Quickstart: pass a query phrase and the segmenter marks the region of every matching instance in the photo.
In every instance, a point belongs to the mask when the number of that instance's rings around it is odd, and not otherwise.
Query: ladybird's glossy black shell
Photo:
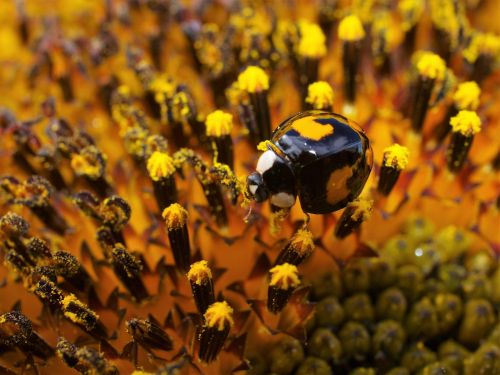
[[[334,113],[319,111],[306,111],[298,114],[284,121],[274,132],[271,141],[279,150],[275,150],[289,161],[295,176],[297,189],[302,208],[305,212],[317,214],[329,213],[340,209],[359,195],[371,171],[373,157],[368,138],[358,126],[342,116]]]

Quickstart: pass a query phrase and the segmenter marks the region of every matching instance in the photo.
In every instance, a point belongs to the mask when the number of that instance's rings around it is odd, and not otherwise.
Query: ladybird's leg
[[[281,228],[282,223],[286,220],[290,213],[290,208],[280,208],[271,204],[270,203],[271,210],[271,214],[269,219],[270,231],[271,235],[276,235],[281,232]]]

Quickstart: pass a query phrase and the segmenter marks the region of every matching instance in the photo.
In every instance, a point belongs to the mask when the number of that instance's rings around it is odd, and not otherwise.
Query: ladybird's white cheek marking
[[[282,192],[272,195],[270,201],[272,205],[282,208],[288,208],[293,206],[295,202],[295,197],[291,194]]]
[[[261,175],[272,167],[276,159],[276,154],[272,151],[268,150],[261,155],[257,163],[256,169]]]
[[[251,185],[250,184],[249,189],[252,195],[255,195],[256,192],[258,187],[257,185]]]

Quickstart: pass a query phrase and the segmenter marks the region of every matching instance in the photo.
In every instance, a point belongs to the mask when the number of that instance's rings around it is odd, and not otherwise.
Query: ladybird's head
[[[262,175],[258,172],[252,172],[247,178],[247,189],[250,194],[255,201],[259,203],[265,201],[269,196],[269,192],[263,180]]]
[[[269,199],[272,205],[281,208],[290,208],[295,202],[296,197],[295,188],[295,181],[293,172],[288,163],[281,157],[272,150],[266,150],[260,157],[257,163],[256,170],[247,177],[247,190],[256,202],[262,202]]]

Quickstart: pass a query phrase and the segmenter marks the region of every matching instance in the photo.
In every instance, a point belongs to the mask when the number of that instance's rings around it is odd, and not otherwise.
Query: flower
[[[398,366],[413,372],[454,371],[472,374],[497,368],[500,351],[498,328],[499,241],[498,236],[499,105],[499,39],[493,2],[432,0],[427,8],[420,1],[374,2],[299,2],[291,8],[286,2],[244,2],[237,8],[225,2],[113,1],[97,2],[52,0],[43,2],[6,2],[0,15],[0,165],[0,309],[0,372],[7,372],[23,361],[43,372],[66,373],[68,365],[80,371],[138,373],[170,372],[178,369],[220,374],[240,370],[282,373],[387,372]],[[286,193],[265,190],[262,176],[251,175],[248,191],[244,180],[255,168],[262,150],[267,153],[258,169],[268,169],[279,156],[285,165],[295,162],[272,140],[272,130],[299,111],[310,109],[338,112],[356,134],[364,132],[372,148],[364,147],[360,160],[353,165],[347,151],[338,157],[339,167],[326,177],[329,195],[359,192],[337,212],[317,216],[302,212],[295,169]],[[330,127],[304,121],[291,127],[294,133],[316,135],[305,140],[314,156],[318,142],[341,133]],[[356,167],[375,164],[365,185],[352,176]],[[298,202],[290,208],[250,201],[252,197],[265,198],[274,195],[272,202]],[[33,344],[19,339],[20,322],[29,322],[23,336],[36,338]],[[173,350],[159,354],[149,336]],[[138,322],[132,342],[125,322]],[[149,352],[151,361],[136,355],[138,346]],[[321,189],[317,180],[305,181]]]

